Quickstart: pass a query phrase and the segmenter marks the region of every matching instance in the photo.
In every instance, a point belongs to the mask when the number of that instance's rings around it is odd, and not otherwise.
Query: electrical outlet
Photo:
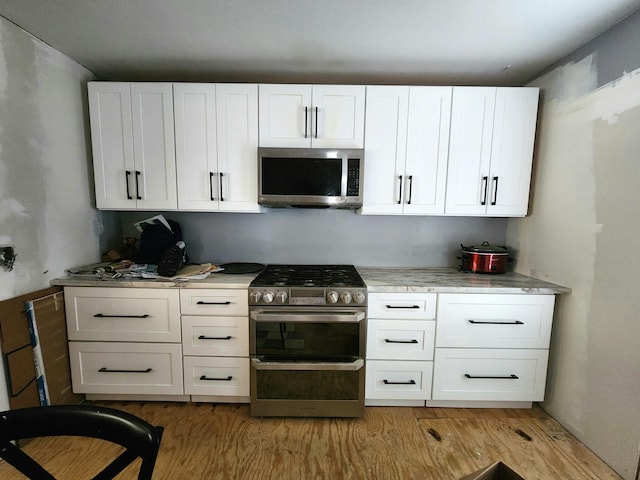
[[[5,245],[6,246],[0,246],[0,263],[3,267],[9,271],[13,270],[15,259],[17,255],[15,252],[14,247]]]

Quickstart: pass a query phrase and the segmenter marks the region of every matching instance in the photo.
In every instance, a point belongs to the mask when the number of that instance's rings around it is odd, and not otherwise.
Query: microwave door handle
[[[267,313],[252,311],[250,317],[257,322],[271,322],[275,321],[284,322],[312,322],[349,322],[353,323],[362,321],[365,317],[365,312],[360,312],[330,313],[302,312],[297,314],[289,312],[279,312],[275,311]]]
[[[304,129],[304,137],[305,139],[308,138],[308,108],[309,107],[305,106]]]
[[[256,370],[309,370],[316,371],[320,370],[327,371],[357,371],[363,368],[364,364],[364,360],[359,358],[352,362],[343,363],[345,362],[264,362],[256,358],[251,359],[252,365]]]

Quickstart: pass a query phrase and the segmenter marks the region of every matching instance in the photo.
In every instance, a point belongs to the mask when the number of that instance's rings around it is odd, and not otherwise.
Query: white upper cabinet
[[[264,84],[259,86],[259,143],[261,147],[326,148],[362,148],[364,139],[365,86],[337,85],[292,85]]]
[[[258,139],[257,84],[184,84],[174,84],[176,152],[178,188],[178,206],[179,210],[254,212],[260,211],[257,201],[257,163],[256,156]]]
[[[219,207],[219,211],[250,212],[260,212],[257,195],[258,175],[257,153],[258,143],[258,86],[254,84],[216,84],[216,104],[218,165]]]
[[[398,214],[435,215],[444,213],[447,164],[452,87],[441,87],[368,86],[367,91],[367,102],[365,128],[365,181],[362,214]]]
[[[527,213],[538,100],[538,89],[517,87],[454,87],[453,93],[446,202],[445,213],[450,215],[523,216]]]
[[[173,109],[171,84],[153,83],[89,82],[88,88],[97,207],[102,209],[143,210],[173,210],[177,208]]]

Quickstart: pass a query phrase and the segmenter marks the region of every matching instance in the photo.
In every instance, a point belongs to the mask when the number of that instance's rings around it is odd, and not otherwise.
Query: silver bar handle
[[[316,371],[320,370],[325,371],[357,371],[364,367],[364,359],[356,359],[355,361],[346,363],[340,362],[264,362],[259,359],[254,358],[251,359],[252,365],[256,370],[276,370],[280,371],[287,370],[294,370],[301,371],[312,370]]]
[[[304,312],[291,313],[290,311],[276,311],[265,313],[257,311],[252,311],[250,315],[252,319],[258,322],[279,321],[308,323],[319,322],[348,322],[355,323],[364,320],[365,316],[365,312],[352,312],[330,313]]]

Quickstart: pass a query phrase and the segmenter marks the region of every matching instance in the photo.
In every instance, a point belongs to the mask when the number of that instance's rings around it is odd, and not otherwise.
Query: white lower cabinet
[[[192,395],[234,397],[249,397],[249,358],[184,356],[184,371],[185,393]]]
[[[432,400],[496,401],[543,401],[544,397],[548,356],[548,350],[538,349],[474,349],[436,348]]]
[[[173,289],[81,287],[65,287],[65,303],[73,392],[86,394],[90,399],[109,398],[136,398],[185,400],[183,383],[182,354],[179,309],[179,292]]]
[[[426,293],[370,293],[369,298],[369,314],[367,339],[365,405],[406,406],[424,406],[426,400],[431,398],[431,392],[435,330],[436,294]]]
[[[73,389],[75,393],[98,394],[181,395],[183,392],[182,357],[181,344],[101,342],[70,342],[69,347]]]
[[[182,317],[182,335],[184,375],[184,390],[195,401],[238,402],[249,403],[250,389],[249,368],[248,293],[246,289],[181,289],[180,294]]]
[[[432,401],[473,402],[524,402],[523,406],[532,402],[544,400],[549,345],[555,297],[550,295],[506,294],[439,294],[435,349]]]
[[[219,289],[197,288],[188,289],[154,288],[65,287],[65,300],[73,392],[86,394],[90,399],[102,399],[249,402],[248,294],[246,289]]]

